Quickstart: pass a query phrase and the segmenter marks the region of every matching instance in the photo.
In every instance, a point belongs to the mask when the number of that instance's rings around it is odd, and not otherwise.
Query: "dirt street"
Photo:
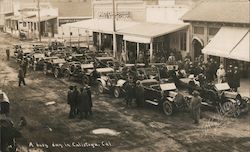
[[[128,151],[133,152],[210,152],[245,152],[250,150],[250,115],[243,116],[238,119],[228,118],[224,118],[212,111],[202,111],[203,117],[199,126],[192,124],[192,120],[189,113],[177,112],[173,116],[167,117],[156,108],[148,105],[144,108],[126,108],[123,99],[116,99],[107,94],[99,95],[93,94],[93,116],[86,120],[72,119],[68,119],[69,106],[66,101],[66,96],[68,87],[72,82],[62,79],[56,79],[51,76],[45,76],[42,72],[29,70],[26,77],[27,86],[18,87],[17,76],[18,65],[13,58],[7,62],[5,58],[5,47],[10,46],[18,41],[5,34],[0,33],[0,54],[1,58],[0,63],[0,89],[4,90],[10,99],[11,108],[10,115],[16,123],[22,115],[27,119],[28,124],[22,131],[23,137],[17,140],[19,151],[24,152],[42,151],[49,152],[84,152],[101,151],[124,152]],[[100,128],[107,128],[119,132],[114,136],[102,134],[93,134],[92,130]],[[54,100],[55,104],[49,105],[45,104]]]

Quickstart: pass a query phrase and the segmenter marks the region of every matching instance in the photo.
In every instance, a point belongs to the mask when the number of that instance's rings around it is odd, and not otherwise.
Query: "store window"
[[[200,27],[196,26],[194,28],[194,34],[204,34],[204,27]]]
[[[180,48],[182,51],[186,51],[186,45],[187,37],[187,33],[185,32],[180,32]]]
[[[209,35],[213,35],[212,36],[216,34],[219,30],[219,28],[209,28]]]

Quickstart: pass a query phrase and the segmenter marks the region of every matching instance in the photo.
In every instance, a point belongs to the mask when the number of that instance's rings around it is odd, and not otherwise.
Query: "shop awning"
[[[182,24],[174,24],[158,23],[142,22],[144,23],[137,24],[133,26],[119,30],[116,32],[125,36],[123,37],[127,37],[131,38],[129,40],[133,42],[139,42],[140,40],[147,41],[147,43],[150,43],[149,40],[151,41],[153,38],[161,36],[178,31],[182,30],[188,27],[189,24],[184,23]],[[143,43],[145,43],[144,41]],[[145,39],[146,38],[148,39]]]
[[[202,51],[205,54],[222,57],[229,58],[240,58],[238,53],[234,54],[236,56],[232,56],[231,52],[232,53],[236,48],[238,51],[238,48],[245,48],[246,50],[243,52],[248,51],[249,53],[249,47],[247,48],[243,45],[247,45],[249,46],[249,41],[247,42],[244,41],[246,44],[242,44],[242,41],[249,31],[249,28],[233,27],[222,27],[218,32],[212,39],[210,42]]]
[[[130,41],[130,42],[145,43],[150,43],[151,42],[151,38],[145,37],[141,37],[128,35],[124,35],[123,40]]]
[[[85,20],[73,23],[66,24],[62,25],[63,28],[66,27],[73,29],[75,28],[84,29],[91,31],[105,33],[112,34],[113,32],[113,20],[109,19],[87,19],[89,20]],[[119,30],[133,26],[140,23],[132,21],[116,21],[116,30],[119,31]]]
[[[40,19],[41,22],[46,21],[57,18],[57,16],[41,16]],[[23,19],[23,21],[30,22],[38,22],[38,19],[35,15],[34,17],[26,18]]]
[[[237,46],[233,49],[229,55],[228,59],[229,58],[239,60],[250,62],[250,44],[249,46],[250,40],[250,31],[248,31],[248,33],[246,35]]]

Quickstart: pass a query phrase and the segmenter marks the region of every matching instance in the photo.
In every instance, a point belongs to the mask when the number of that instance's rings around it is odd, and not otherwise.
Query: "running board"
[[[145,102],[152,104],[157,106],[159,103],[149,100],[145,100]]]

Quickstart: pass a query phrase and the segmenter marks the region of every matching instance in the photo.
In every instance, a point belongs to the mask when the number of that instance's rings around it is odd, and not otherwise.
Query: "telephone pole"
[[[40,21],[41,23],[40,19],[41,21],[40,16],[40,0],[37,0],[37,4],[38,16],[38,28],[39,40],[41,43],[41,26]]]
[[[117,49],[116,33],[116,19],[115,4],[115,0],[112,0],[113,8],[113,57],[116,57]]]

